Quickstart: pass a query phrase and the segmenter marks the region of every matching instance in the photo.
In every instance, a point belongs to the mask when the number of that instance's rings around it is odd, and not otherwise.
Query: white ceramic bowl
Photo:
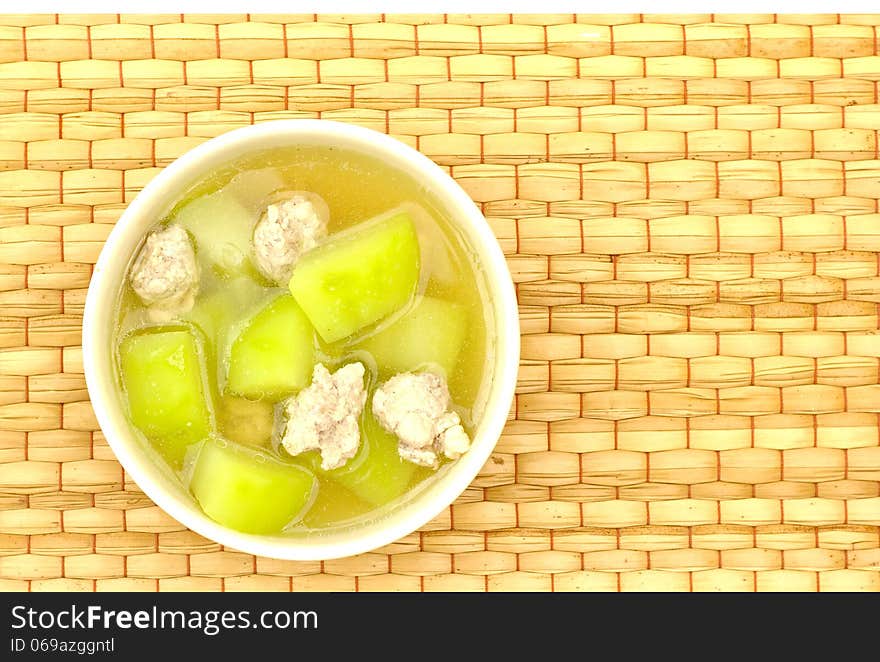
[[[99,424],[118,459],[144,492],[170,515],[189,528],[214,541],[249,553],[284,559],[311,560],[338,558],[363,552],[388,544],[426,524],[463,492],[487,460],[500,435],[512,401],[519,360],[519,331],[517,305],[513,286],[503,255],[484,217],[462,189],[443,170],[419,152],[390,137],[368,129],[325,120],[285,120],[250,126],[223,134],[191,150],[166,168],[139,193],[122,215],[107,240],[94,269],[85,305],[83,329],[83,361],[89,394]],[[494,319],[489,330],[494,346],[494,357],[484,413],[476,428],[471,449],[421,488],[416,488],[398,504],[367,523],[307,535],[252,535],[226,528],[207,517],[181,482],[161,463],[156,461],[127,421],[114,381],[112,340],[114,307],[131,258],[147,231],[191,183],[243,155],[266,148],[294,145],[330,145],[368,153],[417,178],[444,205],[442,210],[460,232],[478,260],[486,282]]]

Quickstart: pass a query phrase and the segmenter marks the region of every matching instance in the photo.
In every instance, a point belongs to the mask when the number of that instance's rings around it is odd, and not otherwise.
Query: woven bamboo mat
[[[423,15],[353,16],[0,15],[0,590],[623,590],[880,590],[880,172],[878,99],[880,16]],[[458,501],[424,529],[376,552],[323,563],[280,562],[223,549],[180,526],[150,502],[122,470],[96,426],[81,373],[80,330],[84,292],[103,241],[128,201],[168,162],[211,136],[255,121],[318,116],[387,131],[444,165],[481,206],[507,255],[521,306],[523,351],[518,395],[504,435],[481,475]]]

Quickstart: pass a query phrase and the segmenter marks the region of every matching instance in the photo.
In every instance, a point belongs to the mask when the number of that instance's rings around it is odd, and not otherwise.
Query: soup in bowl
[[[166,167],[130,204],[109,237],[95,267],[86,301],[83,330],[83,358],[88,388],[98,421],[116,456],[146,494],[178,521],[214,541],[251,553],[286,559],[327,559],[364,552],[393,541],[432,520],[468,486],[488,458],[508,416],[520,357],[516,298],[502,253],[485,219],[463,190],[438,166],[413,149],[379,132],[324,120],[289,120],[249,126],[207,141]]]

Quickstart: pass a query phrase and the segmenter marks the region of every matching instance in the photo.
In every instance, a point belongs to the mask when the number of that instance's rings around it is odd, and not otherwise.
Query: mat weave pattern
[[[0,15],[0,590],[477,590],[741,590],[880,591],[880,103],[880,16],[473,15],[301,16]],[[211,136],[254,122],[301,117],[335,119],[386,131],[442,164],[481,206],[504,249],[519,296],[523,343],[518,394],[504,435],[480,476],[459,500],[423,530],[370,554],[322,563],[281,562],[224,549],[185,529],[149,501],[118,464],[98,428],[85,390],[80,346],[83,299],[101,244],[127,203],[165,164]]]

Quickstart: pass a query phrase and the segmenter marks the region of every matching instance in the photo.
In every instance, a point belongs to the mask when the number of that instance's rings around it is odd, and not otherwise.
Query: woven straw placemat
[[[0,15],[0,590],[623,590],[880,590],[880,291],[879,16],[797,15],[390,15],[386,16]],[[83,298],[103,240],[127,203],[164,165],[207,138],[250,122],[316,116],[371,126],[414,146],[446,168],[480,205],[505,251],[520,300],[523,340],[519,391],[504,435],[478,479],[456,503],[424,529],[376,552],[324,563],[281,562],[224,549],[185,529],[153,504],[123,472],[97,427],[83,380],[80,345]]]

